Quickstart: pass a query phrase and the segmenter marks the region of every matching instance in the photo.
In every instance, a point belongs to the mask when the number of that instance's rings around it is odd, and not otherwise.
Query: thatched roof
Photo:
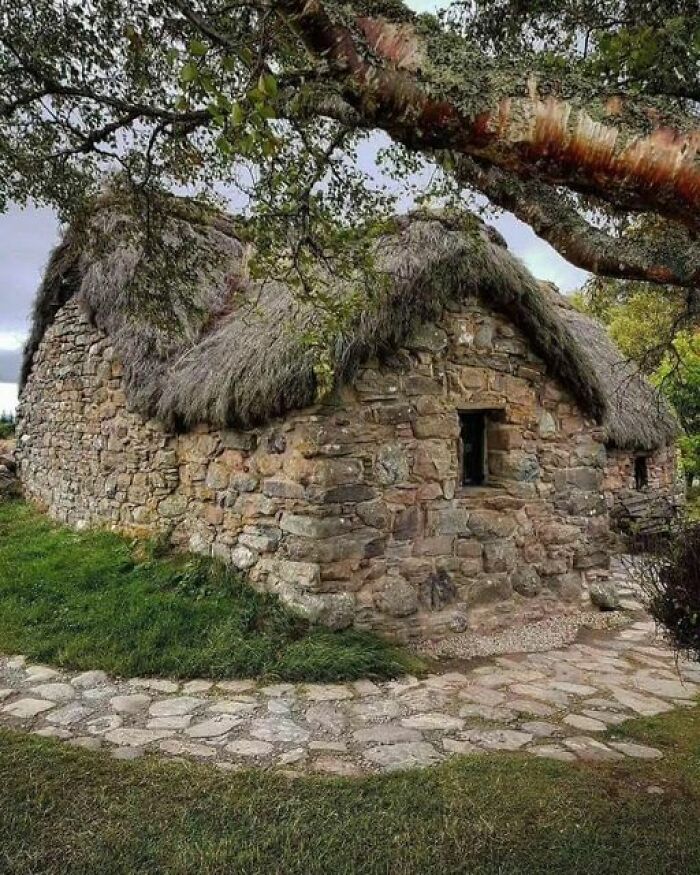
[[[53,253],[35,303],[33,328],[25,353],[23,383],[30,371],[33,354],[60,307],[76,294],[98,327],[110,335],[125,369],[125,386],[131,407],[181,429],[202,421],[217,426],[251,427],[315,402],[317,397],[316,356],[305,339],[319,316],[283,283],[244,280],[244,248],[225,221],[196,225],[179,216],[174,225],[191,250],[211,253],[209,269],[195,270],[193,284],[194,309],[180,308],[176,314],[180,330],[166,332],[153,317],[136,312],[128,290],[139,258],[124,232],[125,217],[104,209],[91,225],[110,242],[99,255],[88,256],[71,228]],[[675,433],[675,422],[650,385],[621,356],[600,324],[570,308],[556,292],[535,280],[487,227],[468,230],[443,218],[417,215],[397,219],[395,229],[378,242],[378,266],[392,278],[374,306],[366,307],[335,339],[330,354],[336,386],[349,381],[361,363],[396,349],[416,325],[439,317],[446,302],[476,295],[520,326],[553,374],[570,388],[584,410],[605,426],[610,442],[623,448],[652,449],[663,444]]]

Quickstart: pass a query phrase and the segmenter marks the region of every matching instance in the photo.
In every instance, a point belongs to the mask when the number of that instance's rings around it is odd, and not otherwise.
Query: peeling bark
[[[553,96],[539,97],[534,79],[530,79],[528,96],[493,97],[493,108],[467,118],[451,100],[432,96],[421,83],[422,47],[420,37],[410,23],[396,23],[364,16],[356,21],[366,43],[348,26],[331,20],[321,0],[281,0],[281,7],[311,54],[329,63],[347,101],[370,123],[384,130],[411,149],[450,149],[525,178],[536,178],[586,194],[593,194],[625,209],[652,210],[696,228],[700,226],[700,131],[681,133],[660,126],[650,134],[631,137],[615,126],[594,120],[584,106]],[[621,102],[614,96],[608,107],[609,119],[621,110]]]

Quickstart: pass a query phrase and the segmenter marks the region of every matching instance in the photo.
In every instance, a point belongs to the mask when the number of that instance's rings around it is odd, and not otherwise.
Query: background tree
[[[700,332],[693,328],[693,318],[689,318],[684,295],[676,289],[667,289],[663,297],[647,284],[595,278],[589,281],[583,289],[572,296],[573,303],[580,310],[596,317],[607,325],[609,333],[627,357],[636,362],[665,395],[676,411],[684,433],[678,440],[682,464],[688,487],[700,476]]]
[[[153,193],[182,191],[215,201],[223,192],[247,207],[260,260],[297,278],[300,290],[332,310],[332,290],[319,282],[319,264],[350,277],[372,266],[367,239],[394,210],[396,196],[374,182],[375,172],[358,167],[358,149],[376,130],[385,132],[393,144],[376,159],[390,179],[406,182],[417,169],[433,168],[432,183],[420,193],[464,206],[464,192],[479,192],[495,206],[511,210],[573,263],[601,275],[680,287],[695,310],[700,282],[698,80],[700,23],[695,2],[630,0],[462,0],[439,16],[414,14],[401,0],[68,0],[5,0],[0,13],[0,205],[30,200],[55,206],[63,218],[75,217],[115,170],[147,230],[158,226],[153,217],[164,201]],[[624,233],[642,218],[642,234]]]
[[[669,399],[676,410],[685,433],[679,440],[683,467],[688,487],[692,486],[695,479],[700,478],[700,334],[691,335],[684,333],[677,337],[655,374],[655,380]]]

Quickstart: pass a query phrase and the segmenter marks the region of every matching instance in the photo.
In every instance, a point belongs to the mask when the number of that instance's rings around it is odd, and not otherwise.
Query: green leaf
[[[184,83],[192,83],[198,78],[198,67],[192,62],[187,62],[183,67],[180,74],[180,80]]]
[[[233,150],[232,146],[228,139],[222,134],[216,141],[216,146],[218,151],[222,154],[227,156],[231,154]]]
[[[235,103],[232,108],[230,115],[231,123],[235,126],[239,126],[244,123],[246,118],[246,114],[244,109],[239,103]]]
[[[273,98],[277,96],[278,90],[277,81],[273,75],[268,73],[260,76],[258,86],[259,90],[263,93]]]
[[[188,50],[191,55],[199,57],[205,56],[208,50],[208,46],[204,42],[197,40],[191,40],[188,45]]]

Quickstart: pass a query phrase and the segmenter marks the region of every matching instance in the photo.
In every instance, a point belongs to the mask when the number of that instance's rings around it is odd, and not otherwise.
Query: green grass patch
[[[700,710],[688,709],[626,726],[626,733],[640,742],[664,744],[665,759],[653,762],[627,761],[596,766],[563,764],[520,755],[483,755],[454,759],[437,768],[358,780],[311,778],[295,779],[264,772],[220,773],[208,766],[149,760],[126,763],[45,740],[0,731],[0,870],[18,875],[67,873],[205,875],[217,873],[309,875],[425,875],[451,873],[522,875],[538,873],[650,875],[700,873]],[[663,796],[647,793],[648,787],[663,788]]]
[[[391,676],[423,667],[417,659],[373,635],[351,631],[335,633],[312,625],[285,609],[276,597],[255,592],[242,578],[218,563],[186,556],[160,555],[118,535],[104,531],[77,532],[54,523],[24,502],[0,503],[0,652],[25,654],[31,659],[75,669],[102,669],[121,676],[166,675],[181,677],[267,677],[288,680],[328,681]]]
[[[700,487],[694,486],[688,490],[686,498],[686,516],[691,520],[700,521]]]

